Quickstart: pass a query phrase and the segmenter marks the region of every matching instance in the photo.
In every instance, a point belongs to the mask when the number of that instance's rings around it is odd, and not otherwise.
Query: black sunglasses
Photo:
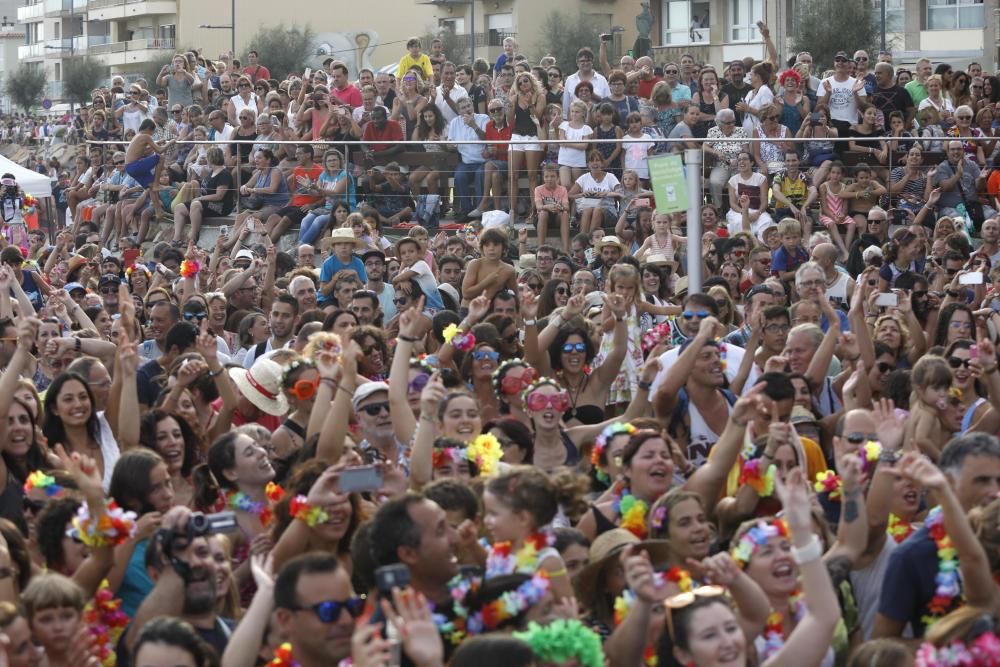
[[[37,514],[46,507],[46,501],[40,500],[35,500],[26,496],[22,498],[22,508],[25,513],[32,513]]]
[[[209,316],[204,312],[186,312],[183,314],[184,320],[189,322],[195,320],[199,323]]]
[[[356,619],[363,613],[365,606],[365,599],[358,597],[352,597],[342,601],[331,600],[318,603],[309,607],[298,607],[294,610],[301,611],[313,611],[320,620],[324,623],[331,623],[335,621],[339,618],[342,611],[346,609],[352,618]]]
[[[372,417],[378,416],[384,409],[388,414],[390,411],[390,403],[388,401],[375,403],[357,408]]]
[[[956,357],[949,357],[947,361],[949,366],[953,369],[958,369],[963,367],[967,369],[970,368],[971,363],[971,359],[963,359]]]
[[[867,441],[878,441],[878,436],[874,433],[867,434],[858,432],[852,432],[845,435],[845,439],[852,445],[860,445]]]
[[[891,364],[887,362],[878,362],[877,366],[880,373],[884,374],[888,372],[896,370],[896,366]]]

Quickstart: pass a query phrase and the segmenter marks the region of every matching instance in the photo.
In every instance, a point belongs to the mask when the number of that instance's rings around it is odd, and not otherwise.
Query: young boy
[[[400,223],[408,223],[412,216],[414,205],[408,187],[404,184],[399,164],[395,162],[389,162],[382,171],[385,181],[373,187],[374,206],[381,217],[381,225],[395,226]]]
[[[518,45],[517,40],[512,37],[505,37],[502,42],[502,47],[503,51],[497,58],[494,68],[494,73],[499,73],[505,64],[513,64],[514,59]]]
[[[396,79],[402,79],[405,73],[414,65],[419,66],[423,74],[425,81],[429,81],[433,76],[433,69],[431,61],[427,54],[421,53],[422,49],[422,44],[419,38],[413,37],[408,40],[406,45],[408,53],[402,57],[397,68],[396,75]]]
[[[434,38],[431,43],[431,52],[428,57],[432,64],[440,67],[447,61],[447,57],[444,52],[444,48],[443,41],[438,38]]]
[[[516,290],[516,273],[512,266],[502,261],[506,253],[508,241],[506,234],[497,228],[489,228],[480,234],[480,245],[481,257],[468,263],[462,287],[463,301],[462,306],[466,309],[471,300],[483,293],[490,298],[503,289]]]
[[[362,284],[366,284],[368,280],[363,261],[352,253],[365,245],[361,239],[355,237],[352,228],[338,228],[333,230],[330,238],[332,250],[331,254],[323,263],[320,276],[320,292],[317,303],[322,307],[336,303],[335,292],[337,279],[346,274],[354,273]]]
[[[422,259],[425,252],[424,247],[418,239],[408,236],[400,239],[396,244],[397,254],[400,260],[400,270],[392,280],[393,285],[398,288],[412,279],[418,283],[425,297],[424,309],[433,313],[444,308],[436,281],[427,262]],[[403,307],[409,304],[396,304]]]
[[[534,193],[535,208],[538,216],[538,223],[537,236],[539,245],[546,243],[548,228],[550,219],[558,220],[563,253],[569,253],[569,207],[568,192],[565,187],[559,184],[559,176],[558,165],[550,163],[543,167],[543,184],[535,188]]]
[[[139,130],[127,147],[125,159],[125,171],[137,181],[145,190],[156,184],[152,189],[155,193],[160,189],[159,180],[164,167],[162,156],[165,150],[174,144],[176,140],[169,140],[161,144],[153,140],[152,136],[156,128],[155,121],[147,118],[140,123]],[[162,218],[163,208],[158,196],[153,196],[153,203],[157,219]]]
[[[778,226],[778,234],[781,239],[781,246],[773,252],[771,271],[773,276],[777,277],[784,282],[794,281],[797,268],[809,259],[809,255],[801,246],[802,236],[801,225],[798,220],[787,218],[781,221]]]

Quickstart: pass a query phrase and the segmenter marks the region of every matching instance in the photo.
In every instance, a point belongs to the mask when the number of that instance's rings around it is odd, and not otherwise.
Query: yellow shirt
[[[415,59],[407,52],[400,61],[397,69],[396,78],[401,79],[410,68],[416,65],[420,67],[424,74],[425,81],[430,80],[433,76],[433,71],[431,62],[428,56],[422,53],[419,57]]]

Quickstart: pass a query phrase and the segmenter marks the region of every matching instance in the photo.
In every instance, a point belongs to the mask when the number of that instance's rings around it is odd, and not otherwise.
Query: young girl
[[[849,245],[853,240],[856,229],[856,224],[854,220],[848,213],[844,194],[845,186],[842,181],[843,171],[843,164],[838,161],[833,161],[830,166],[828,180],[820,185],[819,192],[821,207],[820,221],[829,231],[833,240],[841,251],[841,261],[847,261]],[[838,229],[841,225],[846,227],[848,231],[848,240],[846,244]]]
[[[905,424],[904,443],[914,441],[921,452],[936,461],[944,444],[950,439],[951,435],[943,430],[939,418],[940,411],[945,410],[951,400],[962,400],[957,396],[952,396],[949,391],[953,380],[952,373],[946,360],[942,357],[934,355],[923,356],[914,366],[911,376],[913,390],[910,399],[910,415]]]
[[[622,197],[620,182],[614,175],[605,171],[599,151],[592,149],[588,155],[589,171],[578,177],[568,193],[570,200],[575,201],[577,209],[580,213],[579,222],[581,232],[586,233],[603,228],[605,224],[606,212],[617,217],[617,203]]]
[[[583,174],[587,164],[587,154],[588,144],[579,140],[589,140],[593,135],[593,129],[585,123],[587,108],[582,102],[576,101],[570,105],[569,120],[559,123],[558,139],[573,141],[577,143],[559,144],[558,160],[561,184],[568,189]]]
[[[356,206],[356,194],[353,178],[343,166],[343,159],[341,153],[334,149],[328,149],[323,157],[324,170],[320,175],[316,188],[326,197],[325,207],[311,210],[303,219],[300,227],[299,242],[305,244],[313,244],[329,223],[338,201],[346,201],[347,213]]]
[[[494,542],[488,551],[486,566],[486,578],[517,573],[532,574],[542,569],[548,574],[556,600],[574,595],[562,558],[553,546],[554,538],[545,529],[559,513],[559,491],[550,479],[541,471],[528,467],[519,467],[506,474],[491,479],[486,485],[483,497],[484,511],[484,523]]]
[[[653,218],[653,234],[647,237],[635,255],[636,259],[640,261],[648,254],[662,254],[670,261],[674,261],[675,253],[680,245],[686,242],[686,238],[674,234],[671,228],[670,215],[665,213],[656,213]]]
[[[614,106],[609,103],[602,103],[595,114],[599,122],[594,130],[595,138],[604,140],[596,145],[596,149],[602,154],[605,169],[617,175],[622,169],[621,158],[622,148],[621,141],[623,133],[621,128],[617,123],[617,115]]]
[[[640,113],[633,112],[628,115],[626,122],[627,131],[622,138],[621,145],[624,165],[623,182],[626,174],[630,171],[636,174],[641,183],[636,186],[648,185],[649,173],[646,159],[656,145],[643,130],[642,117]]]
[[[641,205],[636,206],[634,199],[623,211],[615,227],[615,235],[628,245],[631,254],[635,254],[646,240],[653,234],[653,211],[649,206]]]

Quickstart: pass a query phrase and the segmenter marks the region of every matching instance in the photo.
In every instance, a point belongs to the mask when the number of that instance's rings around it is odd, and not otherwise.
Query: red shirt
[[[308,169],[301,166],[295,167],[289,180],[289,187],[292,191],[290,203],[291,206],[301,207],[310,204],[316,204],[323,200],[324,196],[314,194],[297,179],[303,177],[309,180],[310,183],[316,183],[319,179],[323,171],[322,167],[315,164]]]
[[[404,137],[401,125],[397,122],[392,120],[387,120],[381,132],[377,129],[374,122],[370,122],[365,125],[363,132],[362,140],[366,142],[375,141],[402,141]],[[391,144],[376,144],[371,146],[371,151],[378,152],[386,150],[392,147]]]
[[[255,82],[258,80],[267,80],[271,78],[271,75],[267,67],[260,65],[248,66],[243,69],[243,74],[248,76]]]
[[[647,80],[639,79],[638,92],[638,97],[645,99],[650,99],[654,85],[664,79],[662,77],[654,75],[653,79]]]
[[[233,412],[232,421],[232,426],[234,427],[249,423],[254,423],[259,424],[273,433],[282,424],[282,418],[280,417],[268,414],[261,411],[260,416],[255,420],[249,420],[237,409]],[[221,397],[211,404],[214,411],[217,412],[221,409],[222,403]]]
[[[497,129],[492,120],[487,122],[485,129],[485,138],[495,150],[492,160],[507,161],[508,157],[508,143],[512,136],[513,128],[511,125],[507,125],[502,129]]]
[[[353,109],[363,105],[362,95],[359,89],[351,84],[349,84],[343,89],[332,88],[330,92],[331,104],[345,104],[349,106]]]

